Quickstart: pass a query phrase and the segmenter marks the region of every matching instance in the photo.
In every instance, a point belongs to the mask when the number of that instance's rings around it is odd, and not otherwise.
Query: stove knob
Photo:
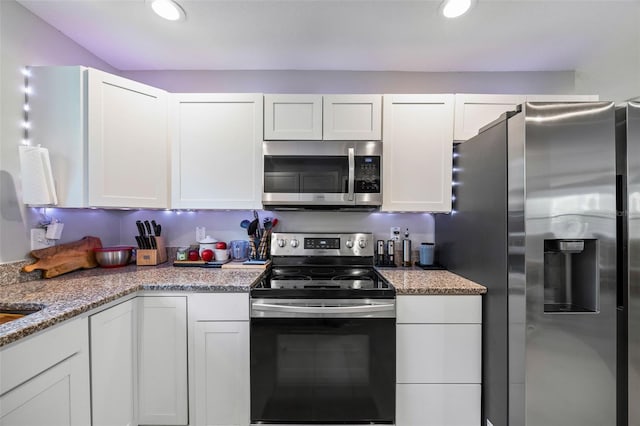
[[[346,247],[348,248],[352,248],[354,244],[352,240],[347,240],[345,243]]]
[[[292,239],[290,242],[291,247],[295,248],[298,247],[299,243],[297,239]]]
[[[365,248],[366,246],[366,240],[361,240],[363,239],[359,240],[359,247],[361,248]]]
[[[277,245],[282,248],[283,247],[285,247],[286,243],[287,242],[283,239],[278,239],[277,241]]]

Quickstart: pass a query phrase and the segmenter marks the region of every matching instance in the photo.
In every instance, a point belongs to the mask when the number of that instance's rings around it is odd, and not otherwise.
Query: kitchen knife
[[[136,223],[140,237],[144,237],[145,236],[145,232],[144,227],[142,223],[142,221],[138,220],[137,219]]]
[[[155,220],[151,220],[151,225],[153,229],[153,235],[158,236],[159,236],[159,234],[158,229],[159,229],[157,224]]]
[[[137,240],[138,248],[141,249],[145,249],[145,245],[143,237],[139,236],[135,236],[136,242]]]
[[[150,244],[150,248],[153,249],[157,249],[157,244],[156,237],[154,236],[150,236],[149,238]]]
[[[147,220],[144,221],[145,228],[146,226],[147,234],[150,235],[148,236],[153,235],[151,225],[149,221]]]
[[[161,236],[161,228],[162,230],[160,223],[159,225],[158,223],[157,228],[156,236]]]

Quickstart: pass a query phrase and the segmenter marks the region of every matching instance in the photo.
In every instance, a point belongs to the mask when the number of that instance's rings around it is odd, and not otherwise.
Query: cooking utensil
[[[252,221],[247,220],[243,220],[240,225],[243,229],[247,229],[249,226],[251,222]]]
[[[151,224],[153,229],[153,234],[156,236],[160,236],[160,225],[157,224],[155,220],[151,220]]]
[[[254,219],[249,225],[247,231],[247,232],[249,236],[253,236],[256,235],[259,223],[257,219]]]
[[[144,238],[140,236],[135,236],[136,241],[138,245],[138,248],[142,249],[146,249],[147,248],[145,242]]]

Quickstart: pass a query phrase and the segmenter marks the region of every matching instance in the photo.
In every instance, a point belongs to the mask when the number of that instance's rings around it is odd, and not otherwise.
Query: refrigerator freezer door
[[[510,362],[524,365],[522,395],[525,400],[511,406],[519,421],[510,422],[510,426],[591,426],[614,425],[616,420],[616,193],[615,104],[608,102],[586,103],[525,103],[525,140],[524,144],[525,190],[525,267],[526,287],[523,293],[510,291],[510,317],[524,306],[524,353],[520,348],[511,353]],[[545,260],[556,262],[547,252],[561,241],[585,241],[585,250],[580,253],[555,253],[564,257],[563,263],[545,266]],[[565,309],[554,309],[562,304],[552,304],[558,300],[569,300]],[[570,299],[552,293],[562,291],[571,291]],[[565,290],[558,286],[558,279],[566,279]],[[517,416],[517,409],[525,411],[523,416]],[[557,281],[545,285],[545,279]]]
[[[637,403],[640,399],[640,102],[628,102],[626,110],[627,180],[628,238],[628,302],[627,306],[628,324],[628,405],[629,425],[640,425],[640,407]]]

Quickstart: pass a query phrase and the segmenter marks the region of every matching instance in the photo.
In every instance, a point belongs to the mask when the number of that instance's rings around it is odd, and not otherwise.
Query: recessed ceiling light
[[[440,6],[440,11],[442,15],[448,18],[455,18],[460,16],[467,12],[475,4],[476,0],[443,0]]]
[[[168,20],[173,21],[183,20],[186,18],[186,14],[180,5],[176,2],[172,0],[147,0],[151,7],[154,12],[161,17]]]

